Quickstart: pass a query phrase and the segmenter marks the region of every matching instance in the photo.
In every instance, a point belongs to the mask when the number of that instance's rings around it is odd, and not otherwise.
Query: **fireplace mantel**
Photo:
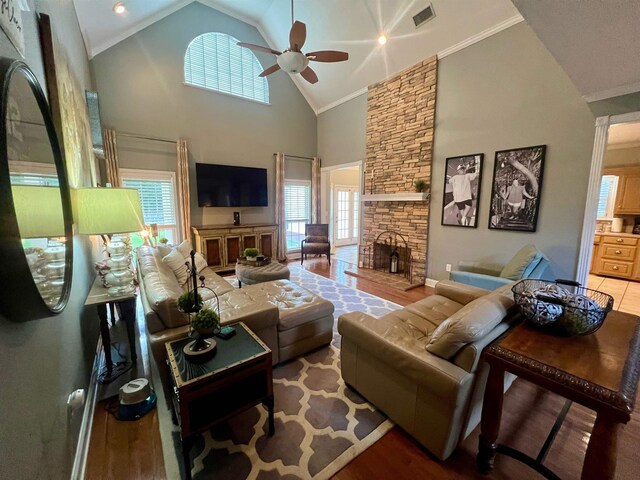
[[[405,193],[383,194],[366,194],[361,196],[361,200],[365,202],[425,202],[429,200],[430,195],[426,191],[421,193]]]

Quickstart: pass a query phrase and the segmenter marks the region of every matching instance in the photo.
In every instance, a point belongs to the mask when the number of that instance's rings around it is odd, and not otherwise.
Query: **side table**
[[[483,404],[477,466],[482,473],[488,473],[493,467],[496,452],[507,455],[528,465],[551,480],[559,478],[541,463],[572,401],[594,410],[597,415],[585,456],[581,479],[586,480],[613,480],[615,476],[618,431],[621,424],[629,421],[633,412],[640,369],[640,317],[612,310],[600,329],[592,335],[573,337],[553,336],[525,323],[519,325],[484,350],[483,357],[490,367]],[[502,412],[504,373],[509,372],[559,395],[569,400],[536,459],[514,449],[497,443]]]
[[[104,371],[99,374],[98,382],[102,384],[106,384],[111,382],[130,369],[137,359],[135,344],[136,298],[136,293],[119,296],[110,296],[105,288],[99,275],[97,275],[87,298],[85,302],[85,306],[95,305],[100,321],[100,328],[105,359],[106,366]],[[131,354],[131,362],[122,362],[114,364],[112,360],[111,349],[111,341],[107,315],[107,304],[118,304],[121,318],[126,324],[127,335]]]
[[[275,429],[271,350],[243,323],[234,324],[237,333],[228,339],[216,338],[217,350],[210,359],[202,363],[191,363],[185,355],[182,348],[192,340],[187,338],[166,343],[167,363],[173,388],[171,397],[174,409],[180,428],[183,458],[187,480],[191,479],[191,462],[189,453],[191,448],[193,436],[210,428],[217,423],[258,404],[262,403],[267,407],[269,436],[273,436]]]

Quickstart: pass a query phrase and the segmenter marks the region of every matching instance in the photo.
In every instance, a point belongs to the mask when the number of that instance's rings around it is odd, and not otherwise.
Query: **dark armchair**
[[[301,243],[301,265],[308,254],[326,254],[329,265],[331,264],[330,255],[331,246],[329,240],[329,224],[305,224],[305,238]]]

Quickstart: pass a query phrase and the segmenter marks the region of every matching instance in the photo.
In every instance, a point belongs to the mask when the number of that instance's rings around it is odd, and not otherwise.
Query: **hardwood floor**
[[[418,479],[536,479],[541,477],[523,465],[507,457],[499,456],[496,461],[496,468],[488,477],[476,473],[475,462],[479,430],[475,430],[446,462],[441,462],[433,457],[400,428],[395,427],[335,475],[333,480]],[[156,410],[137,422],[119,422],[104,410],[104,401],[96,407],[87,470],[87,479],[165,479]],[[564,402],[563,398],[548,392],[522,380],[517,380],[505,396],[501,434],[499,440],[535,457]],[[595,417],[590,410],[574,404],[544,463],[564,479],[579,478],[585,451]],[[434,289],[423,287],[404,292],[343,274],[349,263],[334,256],[331,267],[324,258],[306,260],[302,266],[307,270],[402,305],[407,305],[432,293]],[[640,463],[640,416],[637,407],[632,419],[622,430],[619,437],[617,480],[636,479]],[[139,327],[143,327],[143,316],[139,315]]]

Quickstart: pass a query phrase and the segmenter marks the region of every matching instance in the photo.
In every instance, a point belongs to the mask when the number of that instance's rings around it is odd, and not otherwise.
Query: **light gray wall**
[[[315,114],[286,73],[280,71],[268,77],[270,93],[270,106],[207,90],[184,85],[183,64],[186,48],[195,37],[205,32],[224,32],[246,42],[267,45],[255,28],[201,4],[195,2],[141,31],[95,57],[91,63],[97,83],[103,124],[117,130],[173,139],[183,137],[188,139],[189,150],[192,221],[193,225],[231,223],[233,210],[241,210],[243,223],[270,222],[274,220],[275,185],[273,153],[280,151],[294,155],[315,156],[317,146],[317,124]],[[268,168],[269,208],[198,208],[197,203],[195,162]],[[275,63],[275,56],[257,52],[258,59],[265,68]],[[157,166],[167,168],[163,159]]]
[[[366,154],[367,92],[359,96],[320,114],[318,118],[318,154],[321,158],[323,167],[333,166],[341,164],[365,160]]]
[[[84,302],[94,274],[91,247],[86,237],[75,237],[74,242],[74,266],[72,291],[68,305],[62,314],[25,323],[11,323],[0,316],[0,356],[2,364],[0,371],[0,478],[23,479],[47,478],[54,479],[69,478],[77,440],[82,410],[70,418],[67,414],[66,399],[74,389],[87,388],[97,343],[98,333],[98,320],[94,309],[84,310]],[[45,0],[39,2],[42,11],[50,14],[54,33],[67,53],[70,66],[84,88],[90,88],[89,67],[72,0]],[[34,71],[45,91],[44,72],[34,12],[23,12],[24,26],[27,48],[25,61]],[[17,53],[4,34],[0,32],[0,55],[18,59]]]
[[[430,220],[427,272],[430,278],[446,279],[445,264],[455,264],[464,260],[505,262],[523,245],[531,242],[549,256],[553,266],[547,273],[548,278],[574,278],[576,269],[595,127],[594,116],[568,77],[528,26],[523,22],[441,60],[438,72],[438,90],[432,176],[432,214]],[[536,234],[491,230],[487,228],[495,150],[546,144],[547,148],[537,230]],[[478,229],[441,226],[444,162],[447,157],[478,152],[486,153],[482,177]]]
[[[640,147],[636,147],[632,148],[609,149],[605,152],[604,163],[605,167],[619,166],[634,165],[640,165]]]
[[[285,179],[294,180],[306,180],[311,181],[312,177],[311,172],[311,161],[304,159],[297,159],[285,158]]]
[[[596,117],[600,116],[615,115],[633,112],[640,111],[640,92],[615,97],[595,102],[589,103],[589,108]]]

